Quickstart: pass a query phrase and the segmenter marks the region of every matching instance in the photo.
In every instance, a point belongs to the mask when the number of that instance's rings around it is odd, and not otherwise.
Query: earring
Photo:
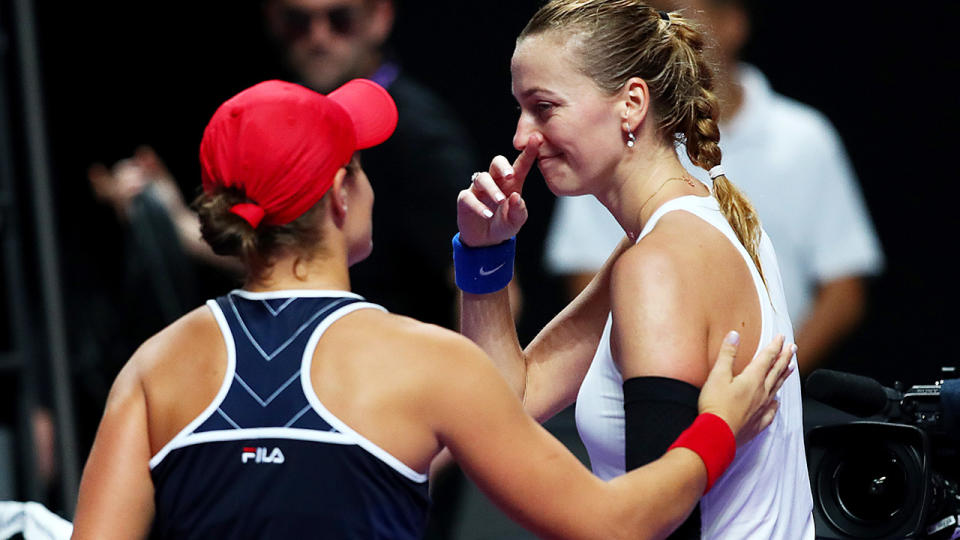
[[[627,144],[626,142],[627,147],[632,148],[634,147],[636,142],[636,138],[633,132],[632,131],[628,131],[628,139]]]

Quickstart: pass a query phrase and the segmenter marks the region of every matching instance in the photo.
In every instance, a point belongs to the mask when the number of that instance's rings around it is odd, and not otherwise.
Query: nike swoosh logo
[[[490,275],[494,273],[504,267],[506,263],[501,263],[500,265],[488,271],[485,271],[483,267],[481,266],[479,270],[480,275],[485,277]]]

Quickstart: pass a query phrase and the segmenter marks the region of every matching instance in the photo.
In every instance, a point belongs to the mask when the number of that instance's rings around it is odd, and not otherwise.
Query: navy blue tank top
[[[418,473],[344,424],[324,407],[312,389],[309,373],[314,350],[324,331],[340,317],[357,309],[380,308],[351,293],[336,291],[287,291],[256,293],[239,290],[206,303],[216,317],[227,346],[227,370],[216,399],[149,461],[155,490],[155,516],[151,538],[242,538],[419,539],[424,532],[429,504],[427,475]],[[183,391],[189,392],[189,381],[185,381]]]

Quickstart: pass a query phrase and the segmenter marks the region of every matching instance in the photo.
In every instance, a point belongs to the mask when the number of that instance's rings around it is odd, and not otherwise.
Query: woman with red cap
[[[733,458],[736,434],[747,440],[771,421],[776,403],[769,401],[787,374],[793,350],[777,340],[739,376],[731,376],[736,339],[729,339],[700,397],[702,421],[686,432],[662,459],[614,481],[603,483],[530,418],[485,354],[463,336],[390,313],[350,292],[348,268],[370,253],[373,193],[356,153],[388,139],[396,123],[396,109],[388,94],[371,81],[355,80],[325,96],[293,84],[270,80],[247,89],[220,106],[205,130],[200,152],[204,191],[197,202],[204,238],[217,253],[239,257],[249,272],[244,286],[189,313],[144,343],[116,378],[83,476],[74,531],[76,538],[420,538],[430,504],[426,485],[431,462],[446,447],[484,491],[518,521],[546,538],[638,538],[665,534],[682,521],[709,483]]]

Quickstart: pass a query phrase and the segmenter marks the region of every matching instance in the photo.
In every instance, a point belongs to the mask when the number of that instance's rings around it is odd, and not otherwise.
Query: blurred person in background
[[[453,329],[455,317],[455,299],[448,253],[435,247],[455,233],[451,220],[454,211],[442,203],[463,189],[459,181],[475,170],[477,161],[473,142],[451,109],[432,92],[409,75],[386,46],[395,20],[395,3],[390,0],[266,0],[265,7],[268,24],[289,69],[305,85],[323,93],[356,76],[373,79],[387,89],[396,102],[400,117],[395,135],[384,144],[364,153],[364,168],[369,174],[382,201],[374,215],[377,248],[369,260],[351,270],[355,290],[392,310]]]
[[[883,271],[884,258],[853,170],[838,133],[820,112],[775,92],[759,69],[739,59],[750,33],[749,10],[743,0],[653,0],[648,3],[660,10],[678,10],[702,22],[713,44],[706,53],[717,69],[716,90],[721,112],[720,127],[724,169],[755,205],[764,227],[776,246],[790,315],[796,329],[796,340],[805,353],[799,358],[801,374],[806,375],[824,362],[832,348],[858,327],[866,309],[869,278]],[[621,228],[592,196],[559,199],[548,233],[545,264],[550,271],[567,276],[568,293],[574,297],[589,281],[624,234]],[[677,152],[686,169],[710,186],[707,173],[691,165],[682,144]]]

